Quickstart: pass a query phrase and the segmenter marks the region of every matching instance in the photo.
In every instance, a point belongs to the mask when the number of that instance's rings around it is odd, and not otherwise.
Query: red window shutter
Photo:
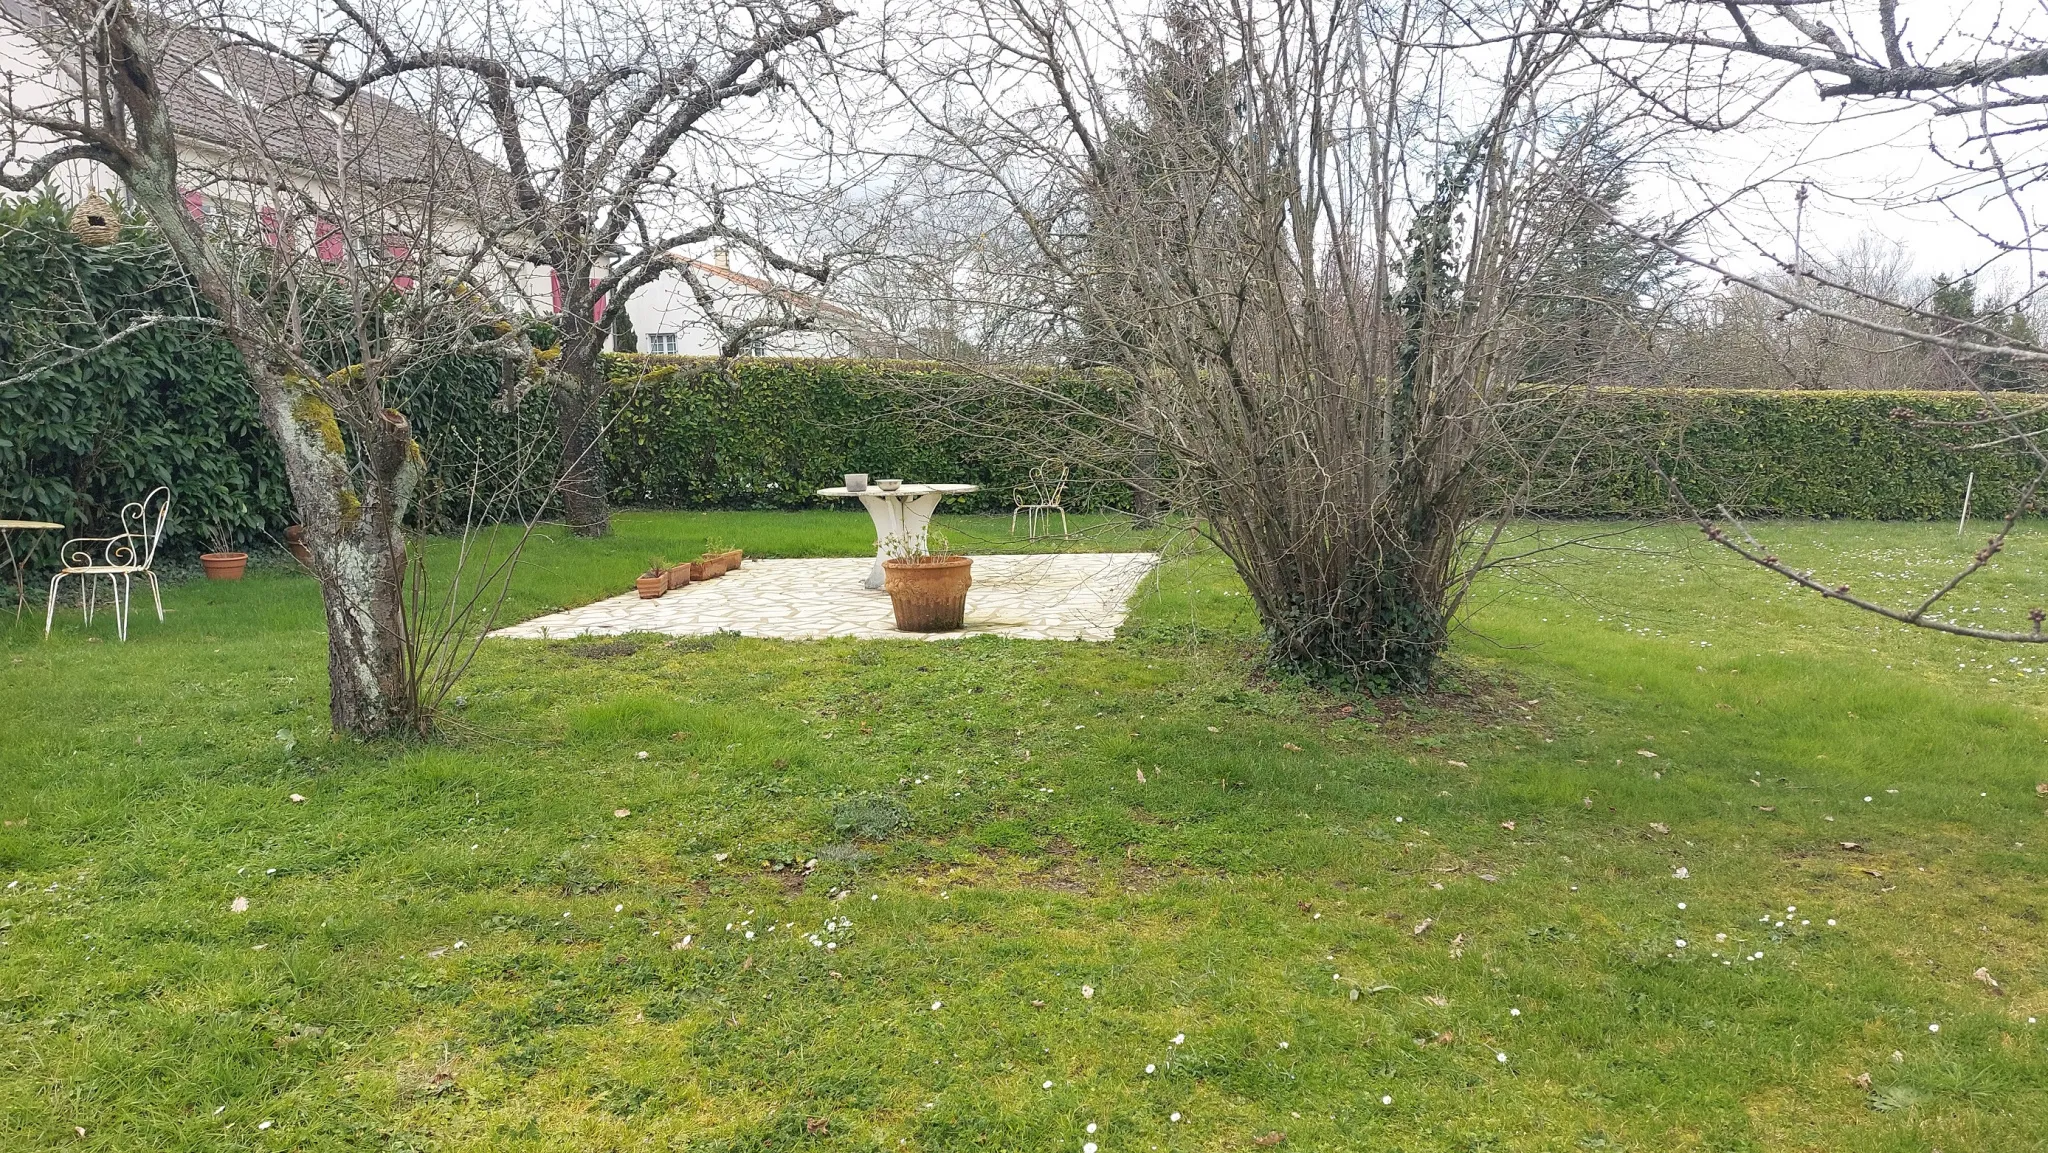
[[[344,253],[344,238],[338,226],[323,218],[316,224],[316,238],[315,251],[319,259],[325,262],[335,262],[341,260]]]

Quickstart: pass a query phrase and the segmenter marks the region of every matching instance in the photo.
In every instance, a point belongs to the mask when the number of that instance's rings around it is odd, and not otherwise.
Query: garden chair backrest
[[[118,517],[118,533],[106,539],[102,563],[106,565],[150,569],[167,518],[171,495],[168,487],[160,486],[147,494],[140,500],[124,505]]]
[[[1057,505],[1061,498],[1068,474],[1067,463],[1058,459],[1051,459],[1044,462],[1032,471],[1031,478],[1034,499],[1038,504]]]

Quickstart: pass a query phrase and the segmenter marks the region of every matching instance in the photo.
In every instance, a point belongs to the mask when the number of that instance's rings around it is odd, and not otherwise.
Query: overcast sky
[[[1973,123],[1968,117],[1936,117],[1920,105],[1882,106],[1819,98],[1815,81],[1797,78],[1769,103],[1773,115],[1737,132],[1685,135],[1667,152],[1668,172],[1640,185],[1645,210],[1689,211],[1758,183],[1764,187],[1740,197],[1700,238],[1749,270],[1769,266],[1753,247],[1760,242],[1779,258],[1792,258],[1797,187],[1804,181],[1810,188],[1802,231],[1809,258],[1843,254],[1863,241],[1899,246],[1921,275],[1954,274],[1984,267],[1983,284],[2013,286],[2038,280],[2045,267],[2029,252],[2004,252],[1983,234],[2011,243],[2025,236],[2047,207],[2038,188],[2005,189],[1981,180],[1964,189],[1956,166],[1933,151],[1936,144],[1953,157],[1982,161],[1984,148],[1965,139]],[[1901,0],[1900,12],[1922,23],[1942,21],[1940,43],[1923,51],[1924,57],[1945,61],[1973,53],[1972,37],[1991,29],[2039,43],[2046,24],[2040,0],[2027,7],[1996,0]],[[2048,161],[2048,131],[2037,144],[2025,136],[2000,138],[1999,147],[2008,164]]]

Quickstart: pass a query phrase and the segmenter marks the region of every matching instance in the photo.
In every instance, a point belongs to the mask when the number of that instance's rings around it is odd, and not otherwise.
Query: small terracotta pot
[[[247,554],[243,552],[201,554],[200,560],[206,577],[211,580],[241,580],[244,574],[247,562]]]
[[[701,562],[704,566],[705,579],[714,579],[723,575],[727,570],[727,563],[724,554],[707,554],[701,558]],[[693,572],[694,566],[697,562],[693,562]]]
[[[670,568],[666,574],[667,588],[671,591],[684,587],[692,581],[692,570],[687,564],[679,564]]]
[[[653,576],[642,576],[636,579],[636,591],[641,599],[656,599],[662,596],[668,589],[668,577],[664,574]]]
[[[310,570],[312,566],[312,558],[309,550],[304,541],[304,526],[295,524],[287,527],[284,532],[284,541],[288,550],[300,564]]]
[[[958,630],[963,626],[966,597],[971,584],[971,558],[962,556],[923,556],[884,560],[885,587],[891,597],[897,628],[902,631],[923,632],[944,632]]]
[[[743,555],[743,550],[735,548],[727,551],[721,555],[725,562],[726,571],[736,570],[742,567]]]

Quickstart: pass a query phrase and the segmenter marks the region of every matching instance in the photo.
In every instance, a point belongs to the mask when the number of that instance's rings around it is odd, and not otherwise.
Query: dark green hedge
[[[189,547],[202,543],[207,525],[219,524],[245,537],[279,521],[290,503],[278,456],[259,420],[235,351],[200,324],[176,320],[143,330],[75,360],[73,350],[93,349],[147,315],[191,317],[204,315],[164,252],[136,228],[118,243],[94,249],[68,232],[68,210],[53,198],[0,204],[0,517],[57,521],[78,530],[107,523],[123,505],[159,485],[171,485],[176,495],[171,544]],[[52,556],[58,543],[51,534],[21,534],[20,545]]]
[[[1667,513],[1674,503],[1648,459],[1653,454],[1692,501],[1708,507],[1721,503],[1744,515],[1935,521],[1958,516],[1968,475],[1975,473],[1973,507],[1985,515],[2001,514],[2039,469],[2013,447],[1973,451],[1970,444],[1995,438],[1986,428],[1950,427],[1982,418],[1982,401],[1972,393],[1854,391],[1640,390],[1602,389],[1578,412],[1594,434],[1551,500],[1538,503],[1538,511],[1558,516],[1634,516]],[[2015,394],[2008,403],[2023,406],[2027,398]]]
[[[690,508],[816,508],[816,489],[840,484],[846,472],[981,485],[983,490],[948,507],[1005,509],[1032,466],[1000,434],[1009,422],[1034,419],[1027,402],[1003,414],[988,412],[989,399],[974,401],[979,412],[937,414],[928,407],[938,399],[987,390],[938,364],[890,361],[758,359],[731,362],[722,369],[711,361],[645,356],[612,357],[613,377],[621,386],[607,439],[608,474],[616,503]],[[1074,508],[1128,497],[1080,485]],[[1067,376],[1075,388],[1090,389],[1089,377]],[[961,429],[991,429],[978,436]],[[1097,389],[1092,402],[1107,403]]]
[[[218,524],[250,544],[293,520],[279,459],[260,424],[235,351],[194,322],[163,324],[66,363],[63,349],[91,349],[142,314],[202,315],[165,252],[138,229],[117,245],[90,249],[68,233],[66,209],[51,198],[0,205],[0,516],[58,520],[78,530],[105,525],[119,506],[161,483],[174,488],[173,547],[193,548]],[[1967,474],[1976,473],[1976,509],[2000,512],[2033,472],[2018,450],[1967,451],[1978,430],[1937,427],[1977,419],[1981,401],[1966,393],[1601,390],[1590,401],[1530,406],[1529,444],[1571,420],[1557,468],[1537,489],[1532,511],[1553,516],[1641,516],[1671,511],[1662,482],[1645,459],[1648,446],[1696,500],[1756,515],[1919,520],[1956,516]],[[621,355],[606,454],[612,494],[618,504],[700,508],[798,508],[822,503],[811,494],[848,471],[983,484],[969,507],[1008,508],[1010,489],[1032,465],[1002,432],[1038,418],[1027,401],[998,401],[941,366],[905,362],[762,359],[727,364]],[[419,520],[432,529],[460,521],[467,493],[516,491],[519,511],[542,501],[557,462],[548,397],[536,391],[513,413],[498,411],[502,385],[495,365],[451,358],[396,384],[394,403],[411,418],[432,469]],[[1094,406],[1114,404],[1111,378],[1076,375],[1057,378]],[[1129,496],[1108,485],[1076,491],[1069,506],[1121,505]],[[935,400],[976,393],[975,410],[932,411]]]

